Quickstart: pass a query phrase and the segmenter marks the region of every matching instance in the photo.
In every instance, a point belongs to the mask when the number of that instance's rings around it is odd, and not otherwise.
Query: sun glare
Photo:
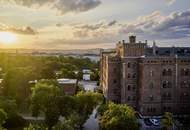
[[[0,32],[0,42],[7,44],[13,43],[16,42],[17,39],[16,35],[10,32]]]

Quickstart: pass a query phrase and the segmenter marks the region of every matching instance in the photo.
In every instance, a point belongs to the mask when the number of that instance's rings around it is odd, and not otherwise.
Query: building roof
[[[67,79],[63,78],[61,79],[57,79],[58,83],[61,84],[76,84],[77,83],[77,79]]]
[[[155,55],[154,52],[154,48],[152,47],[148,47],[146,51],[146,56],[153,56],[151,55],[160,56],[169,56],[173,55],[184,56],[190,56],[190,47],[155,47]]]

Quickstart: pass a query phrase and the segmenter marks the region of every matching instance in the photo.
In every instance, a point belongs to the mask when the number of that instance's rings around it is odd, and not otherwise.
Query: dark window
[[[115,78],[113,81],[114,84],[118,82],[117,81]]]
[[[129,72],[128,74],[128,78],[131,78],[131,74]]]
[[[131,85],[127,85],[129,86],[127,87],[129,92],[131,89]]]
[[[134,97],[133,95],[133,101],[137,100],[136,99],[135,95]]]
[[[152,113],[156,112],[156,108],[152,107],[148,107],[147,110],[147,112],[151,112]]]
[[[127,65],[129,69],[131,67],[131,63],[129,63]]]
[[[112,70],[115,72],[117,72],[117,69],[115,68]]]
[[[134,73],[133,76],[133,78],[136,78],[136,73]]]
[[[188,93],[184,92],[185,93],[181,93],[180,99],[182,100],[180,101],[189,101],[190,99],[190,95]]]
[[[180,84],[182,88],[186,88],[190,87],[190,81],[182,81]]]
[[[133,91],[137,90],[136,89],[136,85],[133,85]]]
[[[166,76],[166,69],[164,69],[162,73],[163,76]]]
[[[128,95],[128,101],[132,100],[131,99],[130,95],[129,97]]]
[[[170,93],[165,93],[162,95],[162,99],[165,100],[171,100],[172,98]]]
[[[165,69],[162,71],[162,75],[165,76],[172,76],[172,70],[170,69]]]
[[[171,111],[171,107],[169,106],[164,106],[163,108],[164,112],[170,112]]]
[[[181,76],[190,76],[190,69],[181,69]]]
[[[165,81],[162,83],[162,87],[165,88],[171,88],[172,86],[171,82],[167,81]]]
[[[150,101],[153,101],[154,100],[153,95],[150,95],[149,98]]]

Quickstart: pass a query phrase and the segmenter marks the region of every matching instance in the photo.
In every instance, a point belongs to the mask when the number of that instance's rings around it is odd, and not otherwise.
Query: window
[[[136,85],[133,85],[133,91],[137,90],[136,89]]]
[[[170,69],[165,69],[162,71],[162,75],[165,76],[172,76],[172,70]]]
[[[127,85],[129,86],[127,88],[129,92],[131,89],[131,85]]]
[[[186,88],[190,87],[190,81],[182,81],[180,84],[182,88]]]
[[[115,74],[117,71],[117,69],[115,68],[113,70]]]
[[[116,84],[117,82],[116,78],[115,80],[114,78],[113,83]]]
[[[154,86],[153,82],[152,82],[149,84],[149,88],[152,89]]]
[[[164,112],[170,112],[171,111],[171,107],[169,106],[164,106],[163,108]]]
[[[136,68],[137,64],[135,63],[133,63],[133,68]]]
[[[167,81],[163,81],[162,86],[164,88],[171,88],[172,86],[171,82]]]
[[[163,76],[166,76],[166,72],[167,73],[165,68],[162,73]]]
[[[131,67],[131,63],[128,63],[127,66],[129,69]]]
[[[153,75],[153,71],[151,69],[150,74],[151,78]]]
[[[134,73],[133,76],[133,78],[136,78],[136,73]]]
[[[165,100],[171,100],[172,99],[171,94],[172,93],[165,93],[162,95],[162,99]]]
[[[183,94],[182,92],[180,97],[181,101],[188,101],[190,98],[189,94],[185,92]]]
[[[190,69],[181,69],[181,76],[190,76]]]
[[[133,95],[133,101],[137,100],[136,99],[135,95],[134,97]]]
[[[149,98],[150,101],[153,101],[154,100],[153,95],[150,95]]]
[[[131,74],[129,72],[127,77],[130,78],[131,78]]]
[[[170,69],[169,68],[167,74],[168,72],[168,76],[171,76],[172,74],[172,70]]]
[[[156,108],[152,107],[148,107],[147,110],[147,112],[151,112],[152,113],[156,112]]]
[[[127,99],[129,102],[131,99],[131,97],[129,95]]]

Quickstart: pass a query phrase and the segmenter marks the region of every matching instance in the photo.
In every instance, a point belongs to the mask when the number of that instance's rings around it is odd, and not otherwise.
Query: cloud
[[[112,35],[112,30],[117,23],[117,22],[118,21],[114,20],[109,22],[103,21],[101,21],[97,23],[91,24],[83,24],[75,25],[74,27],[75,33],[74,31],[74,36],[79,37],[88,37],[86,36],[90,37],[88,36],[95,37],[100,37],[105,36]]]
[[[165,0],[167,1],[169,5],[171,5],[175,2],[177,1],[175,0]]]
[[[70,12],[76,12],[74,13],[84,12],[92,9],[100,5],[101,3],[101,1],[99,0],[0,0],[0,2],[7,3],[7,2],[10,3],[19,5],[31,8],[39,8],[45,6],[49,7],[49,8],[57,10],[60,14],[64,14]]]
[[[24,27],[22,28],[12,27],[5,25],[1,23],[0,24],[0,31],[7,31],[19,34],[28,35],[36,35],[38,32],[29,26]]]
[[[167,16],[165,16],[161,15],[161,13],[157,11],[147,16],[140,17],[136,20],[130,23],[127,23],[123,25],[120,31],[120,33],[128,34],[129,33],[135,33],[138,35],[148,36],[151,38],[169,39],[174,38],[172,39],[178,38],[189,37],[190,35],[190,10],[186,10],[188,11],[178,12],[174,12]]]

